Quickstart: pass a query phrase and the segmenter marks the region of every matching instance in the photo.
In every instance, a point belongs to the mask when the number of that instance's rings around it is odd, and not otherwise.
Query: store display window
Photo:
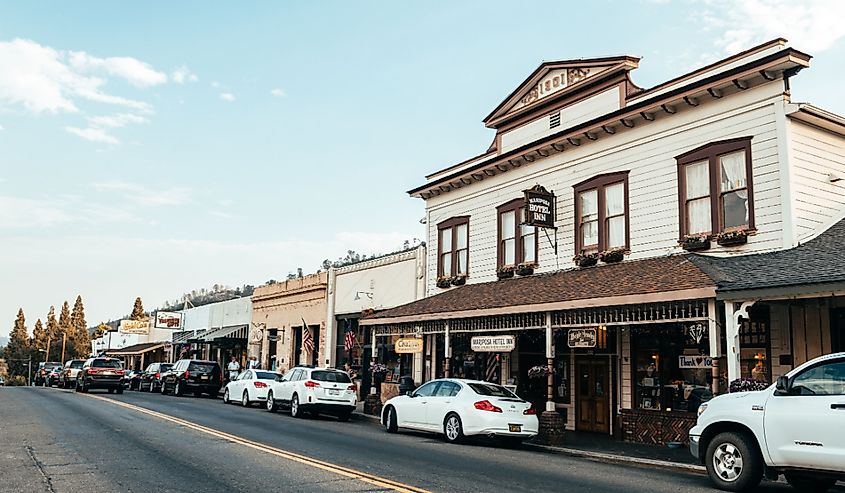
[[[739,330],[741,377],[748,378],[765,383],[772,383],[770,359],[770,318],[768,305],[753,306],[749,311],[749,319],[743,319]]]

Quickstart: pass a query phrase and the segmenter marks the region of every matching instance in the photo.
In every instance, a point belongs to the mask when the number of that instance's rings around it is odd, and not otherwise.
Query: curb
[[[563,447],[558,447],[542,445],[530,443],[523,443],[524,448],[570,456],[595,460],[602,462],[620,464],[625,464],[656,468],[666,469],[689,473],[706,474],[706,467],[699,465],[628,456],[599,452],[588,451]]]
[[[366,414],[356,411],[351,414],[357,420],[368,420],[373,422],[380,425],[380,417]]]

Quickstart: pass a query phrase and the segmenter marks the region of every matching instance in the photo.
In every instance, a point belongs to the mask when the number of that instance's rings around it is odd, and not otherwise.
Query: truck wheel
[[[763,474],[763,461],[753,442],[744,434],[733,432],[719,433],[710,443],[705,454],[705,465],[709,476],[718,488],[727,491],[745,491],[755,488],[761,481]]]
[[[815,478],[797,473],[785,473],[784,475],[786,480],[792,487],[801,492],[814,493],[822,493],[827,491],[833,487],[836,483],[836,479],[820,478]]]

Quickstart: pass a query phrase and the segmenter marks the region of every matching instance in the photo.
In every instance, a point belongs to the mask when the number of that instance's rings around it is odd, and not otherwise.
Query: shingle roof
[[[842,255],[845,251],[845,218],[812,240],[791,249],[759,254],[728,257],[715,257],[693,254],[689,259],[715,280],[720,292],[753,289],[760,289],[835,282],[845,282],[845,260]]]
[[[374,314],[368,319],[392,318],[452,312],[490,309],[514,306],[543,304],[600,298],[647,294],[712,287],[716,288],[714,282],[684,255],[678,255],[589,267],[461,286],[430,297]]]
[[[164,346],[164,342],[151,342],[149,343],[143,343],[137,344],[120,349],[113,349],[106,351],[107,354],[114,355],[128,355],[139,354],[153,350]]]

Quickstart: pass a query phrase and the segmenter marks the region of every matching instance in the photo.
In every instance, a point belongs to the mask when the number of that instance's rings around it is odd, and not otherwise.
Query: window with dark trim
[[[449,219],[438,224],[438,277],[449,277],[468,274],[469,230],[469,216],[460,216]]]
[[[754,229],[753,190],[752,181],[751,136],[723,141],[714,142],[677,156],[679,192],[679,227],[681,240],[688,235],[708,235],[729,231]]]
[[[628,171],[613,173],[600,175],[575,185],[575,223],[576,233],[575,254],[598,252],[616,249],[630,250],[628,191]]]
[[[516,266],[520,264],[537,264],[538,247],[536,227],[524,225],[525,217],[525,203],[524,198],[515,199],[497,207],[498,229],[498,267]]]

